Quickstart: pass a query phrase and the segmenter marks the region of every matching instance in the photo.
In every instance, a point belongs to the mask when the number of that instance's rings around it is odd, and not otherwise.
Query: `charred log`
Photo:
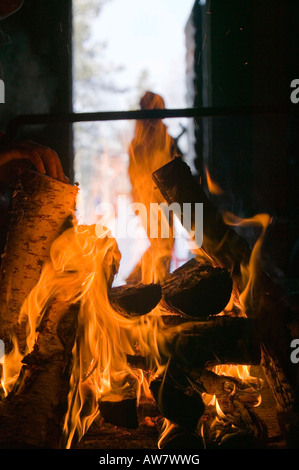
[[[174,329],[173,334],[169,336],[168,342],[164,349],[168,351],[164,358],[164,365],[171,360],[171,370],[177,371],[173,375],[192,376],[192,370],[195,378],[199,376],[204,368],[222,364],[228,364],[259,365],[261,360],[261,354],[257,322],[251,319],[225,316],[218,316],[207,321],[185,323]],[[127,355],[128,362],[134,367],[145,370],[149,370],[151,362],[149,357]]]
[[[169,205],[176,202],[182,207],[183,203],[191,203],[193,209],[191,215],[191,228],[194,229],[195,212],[194,208],[196,203],[203,203],[203,248],[212,258],[217,260],[230,271],[233,280],[236,285],[242,291],[244,287],[240,273],[240,267],[248,265],[251,255],[251,250],[248,242],[235,231],[225,224],[221,213],[205,194],[202,187],[191,173],[190,168],[180,158],[176,158],[153,173],[153,179]],[[287,325],[288,321],[288,310],[283,298],[284,293],[268,276],[262,269],[258,274],[256,285],[251,301],[246,310],[246,316],[258,318],[260,329],[260,341],[265,346],[267,355],[275,355],[268,358],[267,362],[277,363],[284,377],[284,381],[289,383],[290,388],[295,388],[297,373],[296,368],[289,359],[289,353],[291,338],[290,332]],[[268,384],[273,388],[273,381]],[[280,406],[279,401],[277,401],[278,409]]]
[[[161,285],[152,283],[147,285],[143,284],[139,284],[135,286],[126,285],[111,288],[109,294],[109,299],[112,306],[115,310],[124,315],[131,317],[144,315],[148,313],[157,306],[161,298]]]
[[[230,364],[259,365],[261,358],[260,345],[256,322],[246,318],[242,318],[223,316],[219,316],[212,320],[205,322],[199,322],[194,324],[189,328],[184,327],[178,334],[171,345],[171,356],[173,362],[188,371],[195,369],[221,364]]]
[[[99,408],[101,416],[105,422],[112,424],[118,427],[130,429],[137,429],[139,424],[138,422],[137,405],[137,398],[129,398],[124,400],[116,401],[111,401],[101,400],[99,403]]]
[[[241,265],[248,264],[251,253],[250,247],[245,239],[239,236],[239,234],[224,223],[222,215],[217,208],[208,198],[202,188],[191,173],[189,166],[178,157],[154,172],[152,176],[154,181],[168,204],[177,203],[183,208],[183,204],[187,203],[191,204],[191,223],[186,228],[192,231],[195,229],[195,203],[203,203],[203,249],[214,257],[224,266],[231,271],[233,270],[235,274],[239,274]]]
[[[209,316],[217,314],[224,310],[230,299],[232,291],[232,281],[230,276],[226,269],[198,262],[196,259],[192,259],[176,270],[168,276],[162,286],[162,299],[161,304],[166,310],[180,314],[184,314],[194,318],[202,318],[207,319]]]
[[[231,401],[231,397],[232,395],[246,406],[253,407],[258,405],[260,397],[260,392],[262,385],[259,380],[254,378],[243,380],[227,375],[219,375],[211,370],[205,369],[193,370],[190,375],[190,378],[194,380],[194,384],[201,392],[213,396],[215,395],[219,402],[222,410],[226,413],[229,412]]]
[[[192,431],[196,430],[197,424],[205,409],[205,407],[200,394],[191,388],[187,389],[179,387],[167,376],[161,379],[157,379],[151,382],[150,389],[157,404],[159,411],[165,418],[187,430]]]
[[[227,270],[219,267],[214,267],[206,263],[200,263],[196,259],[192,259],[169,275],[161,286],[158,284],[146,284],[129,285],[114,287],[110,290],[109,297],[110,302],[114,309],[123,315],[132,316],[141,316],[146,314],[156,307],[159,302],[164,312],[168,312],[173,316],[175,313],[176,318],[182,316],[183,318],[188,317],[207,319],[209,316],[218,314],[223,310],[230,300],[232,289],[232,280]]]

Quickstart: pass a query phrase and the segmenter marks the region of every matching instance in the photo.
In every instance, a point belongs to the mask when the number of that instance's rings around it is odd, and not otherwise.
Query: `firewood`
[[[229,227],[224,223],[222,215],[216,206],[208,198],[200,185],[192,174],[190,168],[181,158],[178,157],[157,170],[152,175],[153,179],[161,193],[169,205],[173,203],[179,203],[183,212],[183,204],[187,203],[191,204],[191,222],[190,227],[185,227],[193,232],[195,228],[194,211],[195,203],[203,203],[203,249],[229,270],[239,274],[241,265],[247,264],[250,258],[251,252],[249,245],[245,239],[239,236],[237,232]]]
[[[259,403],[260,395],[260,390],[262,385],[258,379],[254,380],[254,378],[247,378],[244,380],[227,375],[219,375],[212,371],[207,369],[192,370],[189,377],[194,380],[194,384],[204,393],[214,396],[222,403],[221,409],[224,411],[224,406],[229,406],[230,398],[232,394],[240,401],[248,406],[255,406]]]
[[[255,321],[250,319],[225,316],[218,316],[212,320],[205,322],[197,322],[192,325],[188,324],[181,326],[181,329],[170,345],[171,355],[173,363],[187,371],[191,370],[219,364],[233,364],[256,365],[260,364],[261,356],[259,338]]]
[[[232,281],[228,271],[220,267],[214,267],[210,264],[205,263],[201,263],[195,259],[191,260],[167,276],[165,280],[162,284],[146,284],[129,285],[114,287],[109,291],[109,299],[111,304],[115,310],[124,315],[131,316],[141,316],[150,312],[159,302],[164,312],[169,312],[172,316],[175,314],[176,318],[180,317],[207,318],[211,315],[219,314],[225,307],[230,300],[232,289]]]
[[[165,309],[178,314],[184,314],[196,318],[203,318],[207,319],[210,315],[215,315],[223,311],[230,299],[232,291],[232,280],[227,270],[220,267],[214,267],[209,264],[200,262],[195,259],[192,259],[170,274],[162,285],[162,299],[161,304]]]
[[[24,301],[39,279],[43,263],[48,259],[51,244],[64,229],[71,225],[76,203],[78,188],[69,184],[65,184],[46,176],[30,171],[26,171],[21,174],[13,198],[9,229],[6,243],[5,252],[2,258],[1,271],[0,314],[0,337],[6,342],[6,351],[10,350],[12,346],[11,341],[13,336],[17,336],[19,343],[19,347],[22,351],[24,345],[25,329],[24,324],[18,324],[20,310]]]
[[[184,323],[167,330],[167,337],[163,346],[163,353],[161,350],[162,365],[166,365],[170,360],[171,369],[175,376],[180,376],[179,381],[187,375],[191,377],[194,370],[194,376],[198,377],[203,369],[213,366],[223,364],[227,364],[260,365],[261,355],[259,339],[256,322],[252,319],[233,317],[223,315],[212,318],[207,321],[200,321]],[[151,362],[150,356],[127,355],[128,362],[134,367],[149,371]]]
[[[256,406],[260,398],[260,389],[263,387],[259,380],[252,377],[249,379],[243,380],[227,375],[219,375],[211,370],[202,368],[196,369],[192,369],[187,375],[185,371],[183,375],[176,365],[171,360],[168,367],[170,371],[169,375],[172,374],[177,382],[183,387],[190,387],[190,385],[197,389],[200,393],[204,393],[225,400],[233,393],[236,395],[241,402],[249,406]],[[146,357],[138,356],[133,356],[127,355],[128,363],[133,367],[148,372],[150,368],[149,362]]]
[[[202,187],[196,180],[187,164],[183,162],[181,158],[176,158],[153,173],[152,177],[165,200],[170,204],[177,202],[182,207],[183,203],[190,203],[192,207],[191,216],[191,230],[194,230],[194,208],[196,203],[203,203],[203,243],[202,247],[212,258],[220,263],[230,271],[234,284],[238,287],[239,291],[243,291],[244,285],[241,274],[241,266],[248,266],[252,253],[247,241],[224,222],[222,214],[206,195]],[[269,277],[266,272],[260,270],[256,275],[255,287],[250,300],[246,306],[246,316],[258,318],[260,341],[265,347],[265,354],[269,356],[265,363],[279,363],[280,375],[284,377],[283,382],[288,383],[290,389],[296,387],[296,365],[292,364],[289,358],[290,333],[288,329],[288,309],[282,297],[286,294]],[[275,387],[270,379],[269,385],[276,396]],[[277,408],[281,407],[280,400],[277,396]]]
[[[92,357],[81,348],[80,352],[84,357],[79,365],[77,351],[89,326],[88,321],[84,315],[86,302],[84,289],[85,281],[94,275],[94,263],[96,259],[101,270],[100,275],[104,290],[110,288],[119,264],[120,254],[115,241],[108,238],[98,238],[95,232],[95,226],[77,226],[66,230],[53,242],[50,253],[51,257],[45,265],[38,283],[32,291],[29,299],[24,306],[29,307],[31,297],[39,299],[39,292],[42,298],[38,304],[38,309],[30,318],[32,329],[36,334],[33,348],[23,359],[24,365],[14,387],[0,406],[0,448],[11,447],[64,448],[69,438],[69,423],[74,404],[73,398],[77,391],[77,380],[89,392],[88,374],[92,373],[89,368]],[[83,416],[90,404],[96,398],[88,396],[81,410]],[[86,261],[86,254],[92,252],[91,260]],[[31,348],[32,340],[31,334],[28,341],[28,348]],[[86,270],[81,269],[86,262]],[[82,362],[87,370],[81,368]],[[33,315],[39,313],[38,317]]]
[[[33,349],[28,355],[23,358],[23,367],[13,389],[0,406],[0,448],[60,448],[64,418],[67,410],[67,402],[72,362],[72,350],[76,334],[78,315],[78,308],[76,304],[70,305],[63,295],[59,295],[53,301],[46,312]]]
[[[137,406],[138,384],[135,378],[128,374],[118,382],[113,384],[121,388],[121,392],[118,393],[113,391],[106,393],[99,399],[98,404],[100,416],[105,422],[121,428],[133,429],[137,429],[139,424],[138,419]]]
[[[287,381],[286,382],[285,376],[281,368],[279,363],[273,359],[274,355],[269,353],[263,344],[261,350],[262,351],[261,360],[269,385],[271,384],[271,389],[276,400],[277,404],[277,408],[279,412],[289,413],[292,409],[294,400],[294,392]]]
[[[133,429],[137,429],[139,424],[138,422],[137,405],[137,398],[129,398],[127,399],[123,399],[116,401],[101,400],[99,403],[100,416],[103,418],[105,422],[109,423],[121,428]]]
[[[109,299],[112,306],[116,311],[126,316],[126,315],[130,317],[144,315],[148,313],[157,306],[161,298],[161,285],[152,283],[146,285],[144,284],[119,286],[117,287],[112,287],[109,292]]]
[[[166,374],[164,377],[152,381],[150,385],[150,389],[157,404],[159,411],[165,418],[187,430],[192,431],[196,430],[197,424],[205,409],[205,407],[201,395],[191,388],[185,389],[178,386]]]

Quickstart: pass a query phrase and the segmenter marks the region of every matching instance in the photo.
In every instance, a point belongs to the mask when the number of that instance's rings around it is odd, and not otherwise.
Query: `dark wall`
[[[71,68],[72,53],[71,14],[71,0],[26,0],[20,10],[0,23],[4,35],[9,37],[10,41],[0,47],[0,59],[5,87],[5,104],[0,104],[0,121],[2,130],[5,130],[10,120],[17,115],[30,114],[68,112],[72,110],[72,91]],[[72,178],[72,130],[70,125],[61,125],[23,127],[19,136],[20,138],[27,137],[53,148],[58,154],[62,162],[66,174]]]
[[[299,76],[298,52],[299,48],[299,2],[295,0],[280,1],[256,0],[213,0],[204,4],[196,2],[186,28],[187,50],[193,51],[193,68],[188,67],[188,95],[191,99],[188,105],[201,106],[249,106],[272,105],[284,107],[294,106],[290,100],[290,82]],[[269,255],[278,267],[290,272],[293,268],[292,253],[298,239],[298,199],[297,195],[299,167],[299,133],[298,116],[286,115],[212,118],[199,121],[195,127],[196,139],[196,165],[198,172],[204,175],[204,165],[208,166],[212,176],[223,188],[227,196],[216,200],[219,205],[244,217],[259,212],[269,212],[273,217],[273,223],[269,232]]]

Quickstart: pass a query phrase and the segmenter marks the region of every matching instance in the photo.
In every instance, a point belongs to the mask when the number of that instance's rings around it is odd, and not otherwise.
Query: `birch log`
[[[26,171],[21,174],[13,198],[5,251],[2,257],[1,272],[0,313],[0,338],[4,340],[7,352],[11,349],[13,336],[17,337],[20,350],[24,347],[25,325],[18,323],[20,310],[25,299],[37,282],[39,278],[43,264],[48,257],[51,244],[64,229],[71,225],[76,203],[76,198],[78,190],[77,186],[66,184],[32,171]]]
[[[14,387],[5,400],[1,403],[0,412],[0,449],[39,448],[60,448],[64,418],[66,413],[72,362],[72,350],[76,335],[79,307],[75,304],[65,301],[65,296],[60,293],[53,301],[45,313],[33,350],[23,358],[23,366]]]

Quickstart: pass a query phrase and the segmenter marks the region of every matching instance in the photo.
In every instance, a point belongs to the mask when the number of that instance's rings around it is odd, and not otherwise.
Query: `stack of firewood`
[[[203,247],[213,261],[201,260],[196,257],[166,277],[162,284],[130,285],[109,288],[109,301],[114,310],[125,317],[151,316],[153,310],[159,306],[163,327],[169,333],[161,355],[164,373],[150,380],[150,390],[162,416],[173,423],[175,431],[167,443],[172,446],[179,436],[191,435],[197,439],[199,447],[203,446],[203,439],[223,446],[233,437],[237,443],[252,439],[253,444],[265,438],[265,428],[252,409],[258,399],[259,384],[216,374],[212,368],[220,364],[255,365],[262,363],[267,369],[266,375],[275,393],[279,395],[280,409],[287,417],[293,406],[292,376],[285,365],[286,327],[275,288],[268,295],[271,284],[266,276],[261,276],[260,293],[255,309],[249,312],[248,317],[224,310],[235,291],[242,288],[241,265],[249,261],[251,251],[248,243],[224,223],[220,214],[210,202],[182,159],[175,159],[153,174],[154,181],[168,203],[204,202],[204,238]],[[47,306],[37,332],[36,342],[31,352],[24,349],[24,327],[20,328],[18,318],[22,305],[39,278],[43,263],[48,259],[52,242],[71,224],[75,206],[77,187],[63,184],[33,172],[24,172],[15,196],[5,254],[2,261],[1,281],[4,288],[1,292],[1,336],[9,348],[13,337],[17,338],[20,350],[24,350],[23,365],[13,388],[0,404],[0,448],[60,448],[65,440],[63,425],[67,410],[72,366],[72,352],[77,335],[79,305],[57,297]],[[123,403],[104,401],[99,402],[99,409],[105,419],[119,426],[138,427],[137,396],[124,398]],[[203,402],[206,395],[215,395],[221,408],[232,420],[219,420],[213,427],[207,426],[207,405]],[[132,367],[151,373],[151,357],[136,355],[126,357]],[[272,376],[279,369],[280,391]],[[115,272],[115,266],[104,267],[111,270],[110,285]]]

